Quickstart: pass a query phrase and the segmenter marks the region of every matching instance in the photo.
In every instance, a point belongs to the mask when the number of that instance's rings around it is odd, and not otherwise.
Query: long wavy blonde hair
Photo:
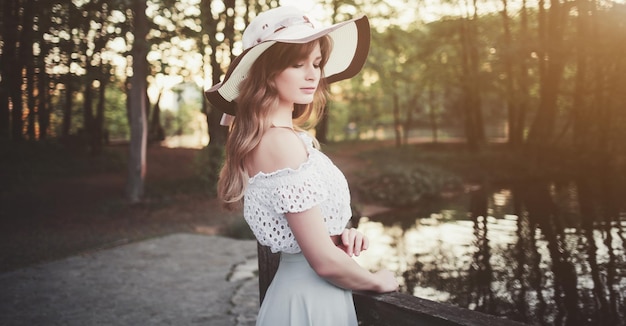
[[[332,40],[327,35],[311,42],[303,44],[277,43],[273,45],[261,55],[257,59],[251,67],[247,78],[241,82],[237,101],[236,117],[233,122],[225,149],[225,161],[221,171],[218,183],[218,196],[227,210],[234,210],[240,208],[249,178],[246,163],[253,150],[260,142],[263,135],[271,125],[269,118],[270,113],[279,103],[278,91],[274,81],[276,76],[290,66],[307,57],[312,52],[316,45],[320,45],[322,59],[320,63],[322,73],[332,47]],[[321,117],[328,95],[326,80],[322,77],[311,104],[294,104],[293,120],[294,126],[298,131],[315,126]]]

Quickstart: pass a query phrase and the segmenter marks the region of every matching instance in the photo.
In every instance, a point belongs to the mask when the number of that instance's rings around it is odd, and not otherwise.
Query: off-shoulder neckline
[[[251,184],[257,179],[263,178],[264,179],[279,175],[292,173],[301,171],[304,167],[310,164],[312,151],[314,148],[312,144],[311,136],[304,131],[294,131],[298,137],[299,136],[304,145],[307,152],[307,159],[303,162],[296,168],[287,167],[270,172],[266,172],[260,171],[253,176],[249,178],[248,183]]]

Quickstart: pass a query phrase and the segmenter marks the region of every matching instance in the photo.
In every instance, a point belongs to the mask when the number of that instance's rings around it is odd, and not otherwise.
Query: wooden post
[[[259,285],[260,303],[262,303],[266,292],[275,275],[280,259],[280,254],[276,253],[272,253],[269,247],[264,246],[257,242],[258,261],[259,275]]]

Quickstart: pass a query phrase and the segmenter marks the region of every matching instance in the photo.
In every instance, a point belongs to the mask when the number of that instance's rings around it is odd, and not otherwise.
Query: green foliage
[[[180,105],[178,110],[174,111],[170,110],[162,110],[161,115],[161,119],[166,136],[171,136],[188,134],[192,134],[199,127],[193,125],[196,111],[198,112],[197,108],[187,105]]]
[[[119,85],[119,83],[110,83],[106,90],[106,104],[104,124],[105,123],[104,129],[108,131],[110,139],[120,139],[127,140],[130,136],[130,129],[127,115],[126,104],[126,95],[123,89]]]
[[[217,182],[219,177],[219,173],[224,161],[224,149],[222,146],[214,145],[208,145],[198,153],[194,161],[194,170],[201,184],[203,189],[211,195],[216,195],[217,191]]]

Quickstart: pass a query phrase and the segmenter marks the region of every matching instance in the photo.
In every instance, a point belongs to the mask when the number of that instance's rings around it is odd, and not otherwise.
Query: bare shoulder
[[[307,160],[307,151],[304,144],[298,135],[291,130],[283,128],[270,128],[263,136],[259,144],[252,155],[252,159],[250,163],[250,168],[254,174],[261,172],[268,173],[287,168],[297,169],[301,164]]]

